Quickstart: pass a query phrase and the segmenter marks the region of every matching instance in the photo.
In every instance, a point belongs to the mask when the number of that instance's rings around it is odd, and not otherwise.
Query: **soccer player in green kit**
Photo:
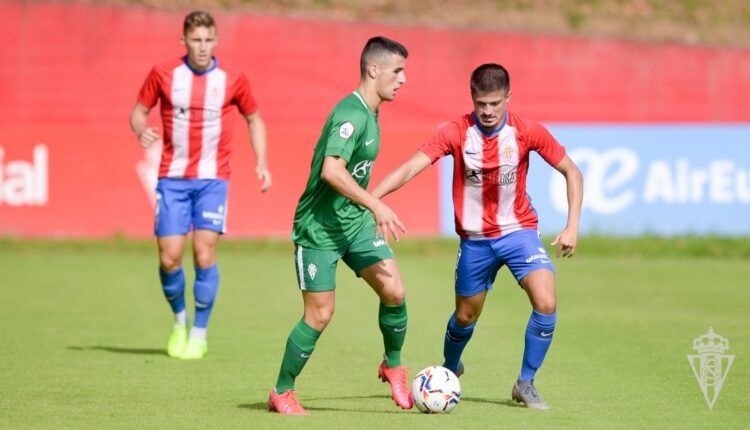
[[[269,411],[294,415],[308,415],[295,396],[294,383],[311,354],[320,335],[332,318],[335,304],[335,274],[338,261],[343,260],[359,277],[363,278],[379,297],[379,324],[384,343],[384,359],[379,368],[378,377],[391,385],[393,399],[400,408],[409,409],[413,406],[406,368],[401,365],[400,354],[406,333],[407,319],[404,288],[394,255],[386,241],[389,233],[397,240],[405,228],[394,212],[378,199],[366,191],[380,144],[378,109],[382,102],[394,100],[400,86],[406,82],[404,67],[408,52],[400,43],[383,37],[374,37],[367,42],[362,52],[360,62],[361,79],[358,88],[339,102],[328,117],[314,151],[309,179],[296,209],[292,238],[295,244],[294,264],[304,303],[304,315],[289,334],[277,382],[270,394],[268,402]]]

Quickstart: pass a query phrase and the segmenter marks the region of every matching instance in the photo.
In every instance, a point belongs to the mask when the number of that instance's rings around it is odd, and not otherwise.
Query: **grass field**
[[[582,253],[572,260],[556,261],[559,277],[559,319],[552,347],[536,383],[552,410],[539,412],[517,407],[510,402],[510,389],[519,369],[525,326],[530,310],[525,294],[515,286],[506,270],[501,273],[464,358],[463,399],[454,413],[446,416],[426,416],[397,409],[376,377],[382,346],[377,324],[377,298],[343,266],[339,271],[337,313],[296,385],[311,417],[283,417],[266,413],[265,400],[275,379],[287,334],[301,314],[301,301],[296,288],[289,246],[239,246],[227,243],[220,255],[222,282],[209,333],[210,354],[201,362],[182,362],[167,358],[163,351],[172,317],[159,289],[153,245],[121,246],[110,242],[76,247],[0,243],[1,302],[0,323],[0,428],[283,428],[503,428],[748,428],[750,389],[750,265],[745,257],[676,257],[600,256],[598,252]],[[443,328],[452,308],[452,270],[455,257],[452,246],[413,246],[408,243],[395,245],[408,291],[410,324],[403,358],[415,370],[441,362]],[[685,357],[692,352],[692,340],[710,327],[730,340],[735,360],[713,411],[709,410]]]

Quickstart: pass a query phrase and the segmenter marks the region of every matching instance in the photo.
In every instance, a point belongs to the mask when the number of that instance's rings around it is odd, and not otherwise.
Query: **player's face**
[[[395,98],[400,87],[406,82],[405,67],[405,58],[396,54],[386,56],[381,63],[377,65],[376,86],[378,94],[381,100],[390,101]]]
[[[183,37],[182,41],[187,49],[188,60],[191,66],[199,70],[204,70],[211,66],[213,61],[213,52],[217,43],[216,28],[212,27],[199,26],[194,28],[186,33]]]
[[[489,131],[495,130],[500,124],[504,117],[507,105],[510,99],[510,92],[500,91],[485,93],[476,93],[472,94],[474,108],[474,112],[480,123],[483,128]]]

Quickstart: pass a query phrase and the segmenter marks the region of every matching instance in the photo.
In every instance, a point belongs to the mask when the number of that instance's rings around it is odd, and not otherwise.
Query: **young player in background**
[[[237,107],[248,123],[251,142],[257,160],[256,171],[264,192],[271,186],[271,176],[267,168],[265,126],[257,109],[248,80],[243,73],[221,67],[213,52],[218,42],[215,21],[209,13],[196,11],[187,15],[184,20],[182,41],[187,51],[183,57],[155,66],[145,80],[130,118],[131,127],[143,147],[147,148],[163,138],[163,150],[158,177],[155,224],[160,263],[159,274],[164,293],[175,315],[175,323],[168,341],[167,355],[184,359],[201,359],[208,352],[206,330],[219,285],[219,273],[216,263],[216,247],[219,235],[226,231],[227,199],[233,125],[233,105]],[[188,335],[185,302],[185,277],[181,264],[188,233],[193,229],[195,319]],[[160,101],[164,133],[160,134],[157,128],[148,126],[148,113]]]
[[[470,85],[474,111],[444,126],[406,162],[390,173],[371,191],[374,196],[380,198],[404,185],[429,165],[442,157],[450,155],[454,158],[453,191],[456,231],[461,238],[456,271],[455,289],[456,308],[448,323],[444,343],[444,365],[460,376],[465,371],[460,356],[471,337],[489,291],[500,268],[506,264],[521,287],[526,291],[533,308],[525,333],[525,346],[520,374],[512,390],[512,398],[531,408],[547,409],[534,384],[534,378],[551,343],[557,317],[554,267],[537,233],[537,215],[525,190],[530,151],[534,151],[565,176],[567,186],[568,212],[567,224],[551,244],[558,246],[557,256],[573,257],[576,247],[582,198],[583,182],[581,173],[560,144],[538,123],[506,110],[511,95],[509,75],[505,68],[496,64],[486,64],[475,69],[471,76]]]
[[[304,304],[304,315],[289,334],[276,385],[271,391],[268,402],[269,410],[282,414],[307,415],[298,400],[294,389],[295,381],[312,353],[317,340],[332,318],[335,304],[335,275],[338,261],[342,260],[375,291],[379,298],[379,324],[384,344],[384,358],[377,373],[380,378],[391,385],[392,397],[401,408],[408,409],[413,406],[407,372],[401,364],[401,349],[406,335],[407,319],[404,288],[394,255],[387,243],[387,234],[391,233],[398,241],[399,231],[404,232],[404,227],[393,211],[366,191],[380,146],[380,130],[378,122],[378,109],[382,102],[394,100],[398,90],[406,81],[404,68],[407,51],[400,43],[381,37],[369,39],[360,57],[360,84],[354,92],[340,101],[328,117],[314,151],[309,178],[296,210],[292,238],[295,243],[295,269]]]

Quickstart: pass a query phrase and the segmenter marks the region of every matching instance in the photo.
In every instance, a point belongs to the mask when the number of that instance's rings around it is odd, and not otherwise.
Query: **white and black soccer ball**
[[[418,373],[412,383],[412,395],[416,406],[418,410],[424,413],[450,413],[457,405],[460,399],[461,393],[460,383],[458,377],[450,370],[440,366],[432,366],[424,369]]]

